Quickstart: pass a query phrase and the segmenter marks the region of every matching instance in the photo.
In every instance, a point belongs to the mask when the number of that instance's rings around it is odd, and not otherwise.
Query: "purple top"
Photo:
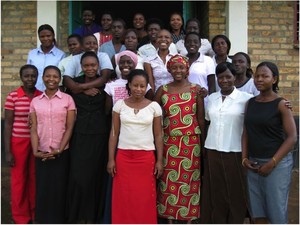
[[[91,26],[91,29],[89,29],[85,26],[84,25],[79,27],[75,29],[73,33],[76,34],[80,35],[81,37],[85,37],[84,36],[92,34],[93,35],[94,33],[102,31],[102,27],[95,23],[94,22]]]

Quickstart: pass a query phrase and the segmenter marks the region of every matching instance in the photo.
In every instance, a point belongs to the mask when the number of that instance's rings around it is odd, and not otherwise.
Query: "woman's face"
[[[83,59],[81,64],[82,70],[83,72],[86,76],[91,78],[96,76],[98,72],[99,64],[96,58],[91,56],[88,56]]]
[[[245,56],[241,54],[237,54],[233,56],[232,63],[234,66],[237,74],[246,74],[247,69],[249,66],[247,60]]]
[[[218,84],[222,91],[223,92],[231,92],[234,87],[235,76],[233,75],[229,69],[226,69],[223,73],[219,73],[217,76],[217,78]]]
[[[266,66],[261,66],[257,68],[255,73],[254,76],[254,83],[258,91],[263,91],[271,89],[272,89],[273,84],[275,84],[277,80],[277,77],[274,77],[272,71]]]
[[[132,31],[131,31],[126,34],[124,44],[127,50],[135,51],[137,50],[138,40],[136,33]]]
[[[96,53],[98,52],[98,46],[97,39],[93,36],[88,36],[84,38],[83,41],[83,50],[86,51],[92,51]]]
[[[131,95],[132,96],[136,98],[143,98],[145,96],[147,88],[147,82],[145,77],[141,75],[137,75],[135,76],[134,76],[131,82],[131,83],[128,84],[130,89]]]
[[[61,77],[59,73],[56,69],[55,69],[50,68],[46,70],[43,75],[43,81],[46,87],[46,90],[57,90],[59,86],[60,80],[61,82]]]
[[[186,48],[188,53],[190,54],[194,54],[198,53],[199,47],[200,49],[201,44],[200,40],[198,36],[194,34],[189,34],[186,38],[185,42],[184,43],[184,44]]]
[[[54,33],[53,35],[52,31],[48,30],[43,30],[41,31],[40,31],[38,35],[39,37],[39,39],[41,43],[42,47],[47,48],[49,48],[53,46],[54,38]]]
[[[200,33],[199,26],[197,22],[196,21],[193,21],[189,22],[186,26],[186,33],[194,32],[199,33]]]
[[[103,14],[101,20],[101,25],[104,31],[105,30],[110,30],[111,28],[113,19],[112,18],[110,14]]]
[[[133,27],[136,29],[143,29],[145,25],[146,22],[144,16],[141,14],[136,14],[133,19]]]
[[[120,56],[119,64],[119,68],[121,72],[123,80],[125,78],[126,78],[131,71],[132,70],[135,68],[133,60],[129,57],[129,56],[125,55],[121,57]]]
[[[171,14],[170,21],[170,26],[171,26],[173,30],[180,30],[183,24],[183,22],[181,16],[177,14],[173,14],[172,16]]]
[[[82,16],[84,26],[85,25],[91,25],[95,19],[95,16],[92,11],[88,10],[84,10]]]
[[[170,32],[164,29],[160,31],[159,32],[157,36],[157,41],[159,49],[168,49],[170,45],[172,42],[172,38]]]
[[[223,38],[217,38],[214,44],[213,49],[217,56],[218,55],[227,55],[228,47],[227,43],[226,42]]]
[[[169,71],[171,74],[174,80],[175,81],[179,81],[185,79],[187,77],[188,73],[187,67],[182,63],[177,62],[177,63],[172,64],[170,67]]]
[[[124,34],[125,30],[123,23],[120,21],[114,21],[112,24],[112,36],[115,38],[122,38],[123,34]]]
[[[36,71],[37,70],[35,70],[31,68],[28,68],[23,70],[21,76],[21,80],[25,89],[33,89],[35,86],[37,81],[38,75]]]
[[[82,46],[78,40],[77,38],[73,37],[71,38],[69,38],[68,42],[68,46],[69,52],[73,55],[74,55],[78,54],[82,52]]]

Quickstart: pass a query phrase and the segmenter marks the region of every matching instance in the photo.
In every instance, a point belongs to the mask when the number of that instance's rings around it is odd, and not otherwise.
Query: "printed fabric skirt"
[[[126,150],[118,149],[116,156],[116,173],[113,178],[112,195],[112,224],[157,224],[156,198],[156,179],[154,174],[155,160],[154,151],[134,150]]]
[[[164,172],[162,177],[160,178],[158,192],[158,211],[159,217],[177,220],[193,220],[200,217],[200,139],[199,135],[193,135],[189,136],[165,136],[164,141]]]

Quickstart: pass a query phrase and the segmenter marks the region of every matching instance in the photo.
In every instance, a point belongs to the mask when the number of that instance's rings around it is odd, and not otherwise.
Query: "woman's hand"
[[[13,154],[10,152],[6,152],[5,156],[6,160],[6,161],[10,167],[14,167],[15,166],[15,162]]]
[[[205,98],[208,94],[208,90],[206,88],[202,87],[201,87],[198,93],[201,97]]]
[[[262,176],[268,176],[272,171],[274,167],[274,163],[273,160],[271,160],[261,166],[260,167],[258,170],[258,174]]]
[[[260,165],[256,162],[250,160],[246,158],[244,159],[243,160],[242,165],[246,168],[253,171],[253,172],[257,173],[260,167]]]
[[[115,160],[109,160],[107,166],[107,171],[113,178],[115,176],[116,172]]]
[[[157,179],[163,174],[163,170],[164,170],[162,161],[157,161],[155,165],[155,167],[154,176],[155,174]]]
[[[55,159],[55,158],[52,152],[42,152],[44,151],[36,150],[38,151],[34,151],[34,153],[33,153],[35,157],[43,159],[41,160],[44,161],[51,159]]]

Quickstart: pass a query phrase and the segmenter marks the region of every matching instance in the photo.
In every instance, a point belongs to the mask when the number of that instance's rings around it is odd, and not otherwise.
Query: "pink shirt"
[[[59,148],[66,128],[67,112],[76,109],[75,104],[71,96],[62,92],[59,89],[54,96],[50,98],[44,93],[40,96],[34,98],[31,103],[30,108],[30,113],[35,112],[37,117],[37,129],[39,140],[39,150],[47,152],[51,151],[50,146],[55,149]],[[67,149],[68,145],[64,148]]]

